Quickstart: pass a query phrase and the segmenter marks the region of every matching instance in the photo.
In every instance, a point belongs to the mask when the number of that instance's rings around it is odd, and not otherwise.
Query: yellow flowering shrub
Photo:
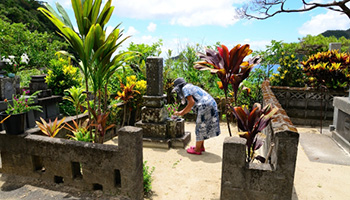
[[[57,59],[52,59],[50,62],[49,69],[47,73],[46,79],[46,83],[47,83],[49,88],[52,90],[53,94],[58,95],[63,95],[64,91],[65,90],[70,88],[73,86],[79,87],[81,85],[82,79],[80,75],[79,69],[71,64],[70,59],[65,59],[60,57]]]
[[[324,86],[329,89],[338,90],[342,90],[347,89],[350,82],[349,65],[350,67],[350,55],[347,53],[339,53],[335,50],[332,51],[320,52],[310,56],[308,60],[302,63],[304,66],[304,72],[308,78],[308,85],[315,87]]]
[[[283,51],[282,56],[279,60],[279,65],[281,66],[277,68],[278,73],[274,73],[270,78],[271,85],[278,86],[303,87],[305,85],[304,78],[303,70],[301,66],[299,66],[299,62],[296,58],[294,54],[288,55],[284,53]]]

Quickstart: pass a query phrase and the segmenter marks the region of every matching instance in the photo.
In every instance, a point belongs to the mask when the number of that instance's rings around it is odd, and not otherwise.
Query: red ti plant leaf
[[[247,62],[243,62],[244,58],[252,53],[251,47],[247,44],[242,46],[239,44],[233,48],[229,51],[227,47],[224,44],[217,48],[218,52],[211,49],[206,49],[206,54],[200,53],[199,54],[201,61],[195,63],[194,68],[201,70],[209,70],[212,74],[216,74],[221,81],[219,88],[224,90],[225,98],[227,103],[228,87],[231,83],[234,92],[235,102],[237,102],[237,94],[238,88],[240,84],[244,79],[248,77],[250,72],[255,64],[258,64],[259,59],[255,58],[251,59]],[[231,132],[229,124],[229,120],[227,120],[228,129],[231,137]]]
[[[104,137],[107,130],[115,126],[115,124],[114,124],[107,126],[107,123],[109,112],[105,113],[97,114],[94,110],[90,108],[89,110],[93,116],[93,121],[95,122],[91,125],[96,127],[96,132],[98,133],[99,137],[99,143],[103,143]]]
[[[239,135],[247,140],[248,155],[247,158],[248,162],[254,161],[254,155],[255,151],[261,147],[263,143],[260,138],[257,137],[258,133],[260,133],[269,123],[273,115],[277,112],[278,108],[273,108],[270,104],[261,109],[261,105],[259,103],[255,103],[251,112],[245,106],[244,108],[240,107],[230,107],[237,120],[238,128],[245,133]]]

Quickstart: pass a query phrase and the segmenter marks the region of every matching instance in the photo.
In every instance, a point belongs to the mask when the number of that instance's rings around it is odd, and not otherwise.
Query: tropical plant
[[[252,162],[256,159],[264,163],[266,159],[261,156],[256,156],[255,151],[259,149],[263,144],[263,142],[260,137],[262,130],[268,125],[271,120],[272,116],[278,111],[278,108],[273,108],[270,104],[265,106],[263,109],[259,103],[255,103],[251,111],[249,111],[247,106],[237,107],[232,108],[233,114],[235,115],[239,129],[243,131],[239,136],[247,140],[246,144],[247,148],[247,161]]]
[[[122,91],[120,92],[118,91],[117,95],[115,98],[115,99],[120,100],[122,100],[124,104],[123,115],[122,127],[123,126],[124,126],[126,121],[126,117],[127,111],[129,114],[129,118],[127,122],[127,124],[129,124],[131,113],[132,107],[127,105],[131,100],[132,99],[133,99],[135,94],[140,94],[140,92],[136,90],[134,90],[134,86],[135,88],[136,84],[129,85],[125,85],[122,83],[121,82],[121,87]],[[129,110],[126,109],[129,107]]]
[[[36,121],[36,123],[42,132],[43,133],[48,136],[54,138],[57,134],[64,126],[63,121],[64,123],[65,117],[61,119],[62,120],[58,122],[58,120],[57,116],[53,122],[52,123],[50,118],[48,124],[44,119],[40,117],[41,123],[38,121]]]
[[[64,96],[63,99],[72,102],[75,108],[76,114],[77,115],[81,113],[83,113],[87,106],[86,100],[87,96],[88,95],[84,94],[84,89],[79,87],[78,88],[74,86],[69,89],[64,90],[69,93],[69,96]],[[79,116],[75,116],[77,117]]]
[[[213,74],[217,74],[221,81],[218,82],[219,88],[224,90],[226,102],[228,102],[227,100],[229,88],[229,84],[231,84],[234,94],[235,103],[237,103],[237,95],[238,89],[242,81],[247,78],[254,65],[259,64],[260,60],[257,56],[249,59],[249,61],[242,61],[245,57],[252,53],[251,47],[247,44],[242,46],[239,44],[233,48],[229,51],[225,45],[221,45],[221,47],[218,47],[218,52],[211,49],[206,49],[206,54],[200,53],[198,54],[202,61],[196,62],[195,68],[201,70],[209,70]],[[231,132],[228,117],[227,119],[227,123],[230,136],[232,136]]]
[[[98,133],[98,139],[97,139],[99,143],[103,143],[105,134],[107,133],[105,132],[116,125],[114,124],[112,124],[107,126],[107,122],[109,114],[109,112],[105,113],[97,114],[94,110],[90,108],[90,111],[93,116],[93,121],[92,126],[94,126]]]
[[[72,132],[73,135],[67,135],[70,139],[78,141],[90,142],[94,142],[95,140],[95,134],[89,130],[89,129],[91,125],[89,122],[89,119],[86,119],[82,125],[80,121],[79,124],[74,120],[71,122],[73,122],[73,126],[72,126],[66,122],[65,125],[66,125],[64,128]]]
[[[53,94],[58,95],[64,95],[64,91],[67,89],[71,88],[73,86],[77,87],[81,86],[82,80],[81,76],[80,75],[79,68],[75,67],[71,64],[71,59],[58,55],[58,57],[50,61],[50,65],[48,66],[48,70],[46,78],[46,82],[49,88],[52,90]]]
[[[282,53],[279,62],[280,67],[276,70],[280,73],[274,73],[270,78],[271,85],[278,86],[301,87],[305,86],[305,80],[302,66],[300,66],[299,61],[295,56],[294,54],[289,55],[283,52]]]
[[[72,0],[72,5],[77,23],[79,33],[76,33],[68,16],[64,9],[57,9],[61,15],[57,14],[51,6],[47,5],[48,10],[44,8],[39,8],[40,11],[54,23],[62,35],[70,45],[74,51],[76,56],[74,56],[65,51],[61,51],[62,54],[68,55],[76,60],[84,76],[85,86],[86,92],[89,93],[89,80],[91,81],[94,98],[94,104],[98,114],[102,113],[102,110],[107,110],[107,99],[108,90],[107,86],[110,78],[123,63],[126,58],[124,57],[130,53],[128,52],[116,53],[116,51],[127,38],[121,39],[123,31],[119,29],[119,24],[107,37],[105,26],[109,20],[115,7],[111,5],[111,0],[107,0],[104,7],[101,9],[102,0],[88,0],[84,1],[80,0]],[[89,119],[91,119],[90,111],[89,113]],[[88,111],[90,107],[88,103]]]
[[[315,87],[325,87],[329,89],[336,90],[342,90],[347,89],[350,82],[350,76],[349,72],[350,62],[350,55],[346,53],[339,53],[335,50],[332,51],[322,52],[310,56],[308,60],[301,63],[304,67],[304,72],[308,78],[308,85]]]
[[[6,98],[3,102],[7,102],[7,109],[4,111],[8,114],[16,114],[28,112],[31,110],[34,110],[42,112],[41,108],[43,107],[39,105],[32,105],[35,103],[34,100],[37,94],[41,92],[39,91],[37,91],[30,95],[28,95],[29,93],[29,91],[23,90],[23,93],[19,97],[14,95],[12,97],[12,101],[10,104]]]

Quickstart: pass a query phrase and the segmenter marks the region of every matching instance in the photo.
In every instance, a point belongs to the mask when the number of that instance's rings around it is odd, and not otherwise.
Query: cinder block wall
[[[53,183],[62,184],[84,190],[88,191],[101,190],[106,193],[123,196],[132,199],[143,199],[143,160],[142,137],[142,129],[128,126],[119,130],[118,146],[101,144],[89,143],[58,138],[51,138],[44,136],[27,134],[17,135],[8,135],[3,132],[0,133],[0,146],[2,165],[2,173],[12,174],[22,176],[30,177]]]
[[[242,199],[247,199],[252,200],[257,199],[261,200],[284,199],[291,199],[292,195],[295,169],[298,146],[299,136],[296,129],[274,95],[270,88],[268,80],[262,84],[262,89],[264,97],[264,105],[271,104],[279,108],[279,110],[274,116],[269,126],[264,129],[264,132],[267,136],[263,152],[265,157],[270,146],[273,142],[274,145],[270,159],[270,163],[266,164],[260,163],[247,163],[245,158],[246,154],[246,140],[242,138],[234,137],[225,138],[223,150],[222,172],[221,195],[221,200]]]
[[[285,109],[293,123],[297,125],[303,125],[320,126],[322,116],[324,126],[332,125],[334,107],[333,106],[333,98],[336,96],[348,96],[348,92],[334,91],[329,91],[329,90],[322,92],[322,91],[307,87],[303,88],[294,87],[272,86],[271,88],[276,97],[283,108]]]

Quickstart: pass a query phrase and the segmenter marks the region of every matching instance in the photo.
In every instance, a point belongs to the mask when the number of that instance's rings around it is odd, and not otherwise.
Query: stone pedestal
[[[144,98],[144,106],[141,111],[141,120],[134,125],[143,129],[143,146],[150,147],[168,148],[173,147],[180,147],[184,148],[190,140],[190,133],[184,133],[184,120],[180,119],[175,121],[167,119],[168,113],[164,106],[166,101],[166,95],[163,94],[163,58],[158,58],[152,57],[147,59],[146,67],[147,79],[147,92]]]
[[[341,52],[341,43],[329,43],[329,49],[330,51],[334,50],[338,50],[336,51]]]
[[[334,108],[334,119],[332,127],[332,136],[338,144],[342,146],[346,151],[350,153],[350,101],[348,97],[335,97],[333,102]]]
[[[31,94],[39,90],[41,91],[38,95],[39,98],[48,97],[52,95],[52,93],[51,89],[48,89],[47,82],[46,84],[45,79],[46,75],[33,75],[35,76],[31,76],[31,82],[29,84],[30,92]]]

